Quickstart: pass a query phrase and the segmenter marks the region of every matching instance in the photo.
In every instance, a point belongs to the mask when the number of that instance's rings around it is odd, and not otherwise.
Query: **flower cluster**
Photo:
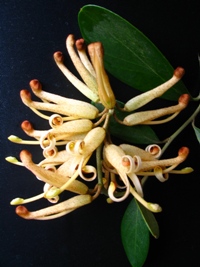
[[[24,132],[34,140],[23,140],[13,135],[9,136],[10,141],[23,144],[36,144],[40,146],[43,152],[44,159],[38,163],[33,163],[31,153],[26,150],[20,152],[20,161],[13,157],[6,157],[7,161],[27,168],[40,180],[44,182],[43,193],[27,199],[16,198],[11,201],[11,205],[18,205],[15,213],[26,219],[35,219],[42,220],[53,219],[64,215],[82,206],[90,203],[102,193],[106,195],[108,203],[122,201],[131,194],[148,209],[154,212],[158,212],[162,210],[158,204],[146,202],[143,193],[143,177],[154,176],[162,182],[167,180],[169,173],[189,173],[192,168],[186,168],[182,170],[174,170],[177,166],[185,160],[189,152],[187,147],[180,148],[176,157],[167,159],[160,159],[161,149],[158,145],[152,144],[144,150],[138,147],[127,144],[116,145],[112,143],[108,128],[110,117],[113,116],[118,122],[131,127],[138,124],[158,124],[167,122],[177,116],[181,110],[187,107],[189,100],[189,95],[185,94],[180,96],[176,105],[155,110],[134,112],[135,110],[163,94],[182,78],[184,71],[180,66],[175,70],[171,78],[163,84],[129,100],[121,110],[133,112],[121,121],[116,117],[115,110],[117,109],[116,100],[104,68],[103,49],[101,42],[92,43],[86,47],[83,39],[75,40],[73,35],[68,35],[66,42],[66,46],[71,59],[83,81],[74,76],[64,64],[63,54],[59,52],[54,53],[54,58],[57,65],[70,82],[81,92],[93,102],[99,102],[104,106],[104,110],[100,112],[95,106],[87,102],[64,97],[44,91],[41,84],[38,80],[31,80],[30,85],[32,92],[42,101],[33,101],[29,90],[21,90],[20,95],[23,103],[38,115],[49,122],[50,127],[46,130],[36,130],[29,121],[22,122],[21,127]],[[55,205],[35,211],[28,211],[24,204],[40,199],[44,197]],[[75,196],[59,203],[59,195],[66,190],[73,192]],[[90,165],[91,158],[96,152],[96,162],[95,166]],[[51,116],[46,115],[42,111],[51,112]],[[92,189],[88,186],[92,180]]]

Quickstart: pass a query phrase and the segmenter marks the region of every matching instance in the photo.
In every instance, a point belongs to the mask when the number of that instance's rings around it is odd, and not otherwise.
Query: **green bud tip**
[[[10,135],[8,138],[8,140],[9,140],[13,142],[21,142],[22,140],[22,139],[14,135]]]
[[[44,197],[48,199],[54,198],[54,197],[58,196],[61,192],[61,190],[59,188],[53,187],[51,188],[45,193]]]
[[[14,199],[9,203],[12,205],[18,205],[23,203],[24,199],[22,198],[18,198],[20,197]]]
[[[15,157],[9,156],[5,158],[5,160],[11,163],[17,163],[18,161]]]

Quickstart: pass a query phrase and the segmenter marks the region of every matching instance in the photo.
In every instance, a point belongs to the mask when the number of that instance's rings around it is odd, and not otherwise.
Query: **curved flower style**
[[[92,154],[101,144],[105,137],[105,130],[101,127],[97,127],[88,132],[88,133],[83,140],[71,141],[67,143],[66,150],[59,152],[52,156],[47,155],[47,158],[42,161],[38,164],[33,163],[31,154],[25,150],[21,151],[20,158],[24,166],[32,172],[38,179],[43,181],[53,186],[53,188],[50,188],[44,195],[44,197],[49,198],[54,197],[59,194],[66,189],[73,192],[80,194],[86,194],[89,188],[84,184],[80,182],[75,180],[79,176],[85,180],[89,181],[96,178],[96,169],[86,165]],[[84,173],[93,173],[93,177],[89,179],[85,178]],[[59,165],[58,170],[53,168],[58,165]],[[15,200],[12,204],[17,202]],[[22,202],[20,197],[20,203]]]
[[[161,211],[157,204],[156,206],[145,202],[143,198],[143,192],[140,178],[137,176],[150,176],[155,175],[161,182],[165,181],[169,177],[164,176],[169,173],[173,173],[174,168],[175,168],[187,158],[189,151],[188,147],[182,147],[178,152],[178,156],[175,158],[160,160],[156,159],[151,153],[133,146],[125,144],[118,146],[111,144],[104,147],[104,164],[105,172],[109,172],[111,173],[118,174],[120,178],[124,184],[126,190],[123,196],[117,197],[114,194],[118,186],[116,179],[112,179],[112,184],[111,182],[108,190],[108,194],[111,200],[118,202],[124,200],[130,193],[147,208],[154,212]],[[184,170],[179,172],[180,173],[184,173]]]
[[[33,101],[30,92],[25,89],[21,90],[20,95],[22,102],[41,118],[49,121],[49,129],[43,130],[35,129],[29,120],[21,122],[21,128],[32,140],[25,140],[13,135],[8,137],[10,141],[22,144],[34,144],[39,145],[43,152],[44,159],[37,164],[33,162],[31,153],[23,149],[20,154],[20,161],[13,157],[6,157],[7,161],[27,168],[44,184],[43,193],[27,199],[17,197],[11,201],[11,205],[19,205],[16,209],[16,213],[23,218],[43,220],[53,219],[64,215],[82,206],[90,203],[102,193],[109,197],[108,203],[122,201],[131,194],[148,209],[154,212],[161,212],[161,207],[157,204],[145,202],[143,191],[143,177],[154,176],[162,182],[167,181],[169,173],[189,173],[193,169],[174,170],[179,164],[185,160],[189,152],[189,148],[183,147],[178,151],[178,157],[167,159],[160,159],[162,149],[157,145],[149,145],[146,150],[127,144],[113,145],[109,132],[109,123],[111,115],[118,122],[130,126],[141,124],[155,124],[167,122],[180,113],[188,104],[190,97],[186,94],[179,97],[178,104],[171,107],[167,107],[151,111],[140,111],[126,116],[122,122],[116,116],[116,100],[107,75],[104,68],[103,53],[103,47],[101,43],[97,42],[90,44],[87,49],[83,39],[76,40],[71,33],[66,40],[66,46],[71,59],[83,81],[75,77],[64,64],[64,59],[61,52],[54,53],[54,59],[58,67],[72,84],[81,92],[92,101],[101,103],[104,107],[102,113],[90,103],[61,96],[44,91],[41,84],[38,80],[31,80],[29,84],[33,94],[37,96],[41,101]],[[171,78],[161,85],[149,91],[131,99],[124,105],[123,111],[134,111],[163,94],[182,78],[184,70],[178,66]],[[46,198],[55,205],[32,212],[22,205],[42,198]],[[60,194],[66,189],[76,195],[65,201],[58,203]],[[96,163],[93,167],[89,162],[94,153],[96,154]],[[94,188],[90,188],[84,182],[96,181]],[[46,115],[41,111],[47,111],[52,115]],[[167,115],[166,119],[157,120]]]

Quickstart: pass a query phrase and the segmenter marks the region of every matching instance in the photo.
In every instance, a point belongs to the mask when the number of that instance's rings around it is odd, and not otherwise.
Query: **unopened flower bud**
[[[131,126],[141,124],[158,124],[167,122],[172,119],[176,116],[185,108],[186,108],[189,102],[190,97],[188,94],[184,94],[179,97],[178,104],[173,106],[162,108],[154,110],[150,110],[146,111],[136,112],[125,117],[123,121],[125,125]],[[166,115],[172,115],[168,118],[163,120],[155,120]]]
[[[32,90],[35,95],[43,100],[49,101],[47,102],[42,102],[32,101],[30,92],[26,90],[21,90],[20,95],[22,100],[25,105],[29,107],[37,110],[41,110],[48,111],[68,116],[72,116],[75,118],[85,118],[92,119],[96,118],[99,112],[98,109],[89,103],[82,101],[69,98],[62,97],[58,95],[49,93],[42,90],[41,84],[36,80],[31,80],[30,85]]]
[[[149,170],[150,170],[158,166],[162,168],[165,168],[170,166],[171,167],[170,171],[173,167],[174,168],[181,163],[186,159],[189,153],[189,149],[186,147],[181,147],[178,152],[178,156],[174,158],[164,159],[159,160],[145,161],[142,162],[140,171]]]
[[[58,173],[47,170],[42,167],[37,165],[33,163],[31,153],[26,150],[22,150],[20,154],[20,158],[26,168],[30,170],[34,175],[43,181],[54,186],[59,188],[60,187],[67,182],[70,178],[67,178],[66,176],[58,174]],[[74,180],[69,186],[67,189],[70,191],[80,194],[86,194],[88,190],[88,187],[84,184],[77,180]]]
[[[92,202],[92,198],[91,195],[79,195],[71,198],[55,205],[35,211],[28,211],[26,207],[22,206],[18,206],[16,209],[16,214],[25,219],[29,219],[46,220],[58,218],[71,212],[78,208],[79,208]]]
[[[95,79],[93,75],[90,73],[81,60],[78,56],[74,48],[75,42],[75,40],[74,35],[71,34],[67,36],[66,42],[66,46],[70,57],[73,63],[80,75],[83,80],[90,90],[91,90],[95,93],[97,93],[97,84]]]
[[[96,127],[89,131],[87,135],[85,137],[83,141],[84,141],[84,144],[82,153],[89,154],[93,152],[94,150],[98,148],[105,138],[106,134],[106,132],[104,128],[100,127]]]
[[[64,65],[64,58],[62,52],[59,51],[54,53],[54,59],[57,65],[61,71],[70,82],[83,94],[91,100],[95,102],[97,102],[99,99],[97,91],[96,86],[95,86],[93,91],[92,88],[90,88],[84,83],[78,79],[75,75],[70,72],[68,68]]]
[[[150,90],[135,97],[131,99],[125,104],[124,109],[126,111],[133,111],[143,106],[154,99],[159,97],[163,95],[163,94],[180,80],[183,76],[185,72],[183,68],[179,67],[177,67],[174,71],[172,78],[169,79],[169,80],[155,88]]]
[[[109,80],[104,68],[103,55],[103,47],[101,43],[99,42],[95,42],[97,43],[91,43],[88,47],[88,51],[93,65],[96,73],[96,77],[98,88],[98,92],[100,100],[100,101],[105,108],[110,109],[114,108],[116,101],[114,94],[110,85]]]
[[[143,160],[153,160],[156,158],[148,152],[138,147],[132,145],[126,144],[121,144],[120,146],[123,150],[125,153],[126,154],[132,156],[130,157],[136,156],[134,155],[141,156],[139,157]]]

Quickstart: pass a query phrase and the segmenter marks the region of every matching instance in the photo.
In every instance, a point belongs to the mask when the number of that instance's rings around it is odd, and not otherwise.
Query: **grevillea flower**
[[[167,180],[169,173],[188,173],[193,170],[189,168],[178,170],[174,169],[185,160],[189,152],[189,148],[183,147],[178,151],[178,156],[170,159],[160,159],[162,149],[157,145],[149,145],[146,150],[128,144],[114,145],[109,134],[109,120],[112,115],[118,122],[129,126],[140,124],[155,124],[167,122],[172,119],[186,107],[189,101],[189,96],[185,94],[180,97],[177,105],[151,111],[139,111],[125,117],[123,121],[119,121],[115,116],[116,100],[107,75],[104,68],[103,53],[103,45],[98,42],[88,45],[88,51],[83,39],[75,40],[74,35],[69,35],[66,40],[66,46],[71,59],[81,77],[82,81],[73,75],[64,64],[64,59],[61,52],[54,53],[54,58],[57,65],[70,82],[81,92],[92,101],[101,103],[104,107],[102,113],[90,103],[61,96],[43,91],[41,83],[37,80],[31,80],[29,84],[33,94],[38,97],[41,101],[33,101],[30,92],[25,89],[21,90],[20,96],[23,103],[39,116],[49,122],[49,128],[45,130],[35,129],[27,119],[20,124],[22,129],[32,140],[24,140],[14,135],[9,136],[9,140],[16,143],[39,145],[43,152],[44,159],[37,163],[33,162],[31,153],[27,150],[22,150],[20,154],[20,161],[13,157],[6,157],[7,161],[24,167],[31,171],[44,185],[42,194],[25,199],[18,197],[11,201],[11,205],[19,205],[16,209],[16,213],[23,218],[43,220],[52,219],[62,216],[78,208],[90,203],[103,192],[108,198],[108,202],[118,202],[123,200],[131,194],[148,209],[154,212],[161,212],[161,207],[157,204],[146,202],[144,198],[143,187],[143,177],[154,176],[162,182]],[[183,69],[179,67],[175,70],[171,79],[163,84],[128,101],[124,106],[123,111],[134,111],[164,93],[180,80],[184,73]],[[55,205],[32,212],[22,205],[41,198],[46,198]],[[73,192],[74,196],[58,204],[60,194],[66,190]],[[96,163],[93,167],[90,163],[90,159],[96,153]],[[85,182],[96,181],[95,185],[91,189]],[[157,119],[164,116],[169,117],[159,120]],[[47,110],[51,115],[42,112]]]
[[[150,176],[155,175],[161,182],[166,181],[168,173],[173,173],[174,168],[175,168],[187,158],[189,151],[188,147],[182,147],[178,152],[178,156],[174,158],[160,160],[156,159],[155,155],[147,151],[143,150],[131,145],[125,144],[118,146],[111,144],[104,147],[104,164],[105,172],[110,172],[110,173],[119,175],[120,178],[123,183],[125,188],[125,192],[122,196],[118,192],[118,195],[116,191],[118,187],[117,181],[112,174],[112,181],[109,186],[108,190],[108,194],[111,200],[118,202],[124,200],[130,193],[147,208],[154,212],[157,212],[161,210],[159,206],[145,202],[143,198],[143,191],[141,183],[139,176]],[[175,173],[183,173],[186,171],[184,170]],[[156,148],[157,151],[157,145]]]
[[[32,155],[28,151],[24,150],[20,152],[20,158],[24,166],[28,169],[40,180],[52,186],[48,191],[35,198],[45,197],[51,199],[55,197],[65,190],[68,190],[78,194],[86,194],[88,191],[88,187],[80,181],[74,180],[79,176],[83,179],[89,181],[96,179],[96,170],[94,167],[86,165],[92,154],[102,143],[105,137],[105,130],[101,127],[96,127],[87,133],[84,139],[82,140],[71,141],[67,143],[66,150],[57,152],[55,155],[47,155],[47,158],[43,160],[38,164],[33,163],[32,159]],[[19,204],[26,203],[32,201],[32,199],[25,200],[21,198],[16,198],[10,204]],[[84,175],[85,173],[93,175],[89,179]],[[58,165],[60,165],[58,169],[53,168]]]

